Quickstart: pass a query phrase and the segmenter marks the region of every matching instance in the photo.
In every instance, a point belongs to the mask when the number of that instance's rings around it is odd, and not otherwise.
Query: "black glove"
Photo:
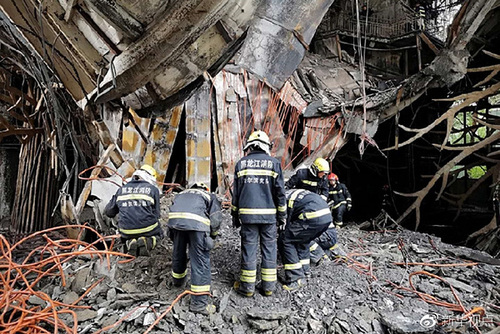
[[[347,211],[350,211],[352,207],[352,206],[351,202],[348,202],[347,205]]]
[[[233,215],[232,218],[232,226],[235,228],[239,228],[241,226],[241,222],[238,215]]]
[[[282,232],[285,231],[286,225],[287,220],[286,217],[280,217],[277,219],[278,231]]]

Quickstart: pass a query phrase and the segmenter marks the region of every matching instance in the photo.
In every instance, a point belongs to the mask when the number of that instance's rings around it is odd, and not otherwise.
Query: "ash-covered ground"
[[[276,292],[271,298],[257,294],[251,298],[241,297],[232,290],[232,286],[239,273],[240,249],[239,230],[232,229],[229,213],[224,211],[224,222],[212,253],[212,303],[217,306],[217,313],[209,316],[197,315],[188,311],[189,296],[183,297],[154,329],[151,333],[327,333],[416,333],[449,332],[472,333],[477,331],[466,319],[463,312],[452,312],[441,304],[462,305],[465,313],[481,306],[470,316],[483,333],[493,330],[500,323],[500,261],[484,253],[442,243],[438,238],[401,229],[389,231],[363,231],[354,226],[347,226],[339,230],[340,243],[352,259],[346,261],[327,262],[312,268],[313,274],[305,287],[295,292],[284,291],[279,283]],[[121,264],[114,260],[111,270],[97,260],[79,259],[66,268],[69,283],[65,289],[53,281],[41,288],[55,299],[71,303],[99,278],[105,278],[79,305],[90,305],[91,309],[77,311],[79,322],[79,333],[94,333],[101,329],[114,324],[128,314],[125,320],[105,332],[124,333],[144,333],[153,322],[189,285],[189,280],[184,288],[173,288],[171,277],[172,242],[165,238],[150,257],[140,257],[129,263]],[[395,265],[406,262],[413,263],[466,263],[473,260],[477,265],[465,266],[437,267],[425,265]],[[412,282],[417,290],[427,294],[420,297],[411,290],[409,278],[413,272],[425,271],[443,278],[447,283],[426,274],[413,274]],[[280,265],[278,271],[281,277],[284,271]],[[454,287],[458,301],[448,284]],[[424,298],[442,305],[425,302]]]

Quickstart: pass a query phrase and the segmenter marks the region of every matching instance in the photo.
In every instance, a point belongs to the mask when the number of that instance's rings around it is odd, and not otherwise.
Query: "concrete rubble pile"
[[[279,288],[271,298],[257,294],[251,298],[240,297],[231,289],[239,269],[239,231],[232,228],[229,212],[224,212],[224,222],[212,254],[212,299],[218,310],[211,316],[197,315],[188,311],[189,297],[182,298],[150,333],[407,333],[443,332],[453,330],[462,333],[476,332],[463,313],[450,311],[445,307],[428,303],[411,290],[409,277],[413,272],[423,271],[439,276],[448,284],[427,275],[415,275],[412,280],[416,290],[444,303],[463,305],[465,313],[480,307],[470,314],[479,329],[485,334],[499,325],[500,319],[500,261],[484,253],[443,243],[436,237],[406,230],[364,231],[355,226],[347,226],[339,230],[340,240],[349,256],[347,261],[326,261],[313,269],[313,274],[304,288],[292,293]],[[58,280],[43,281],[39,288],[54,299],[70,304],[97,280],[104,279],[77,305],[90,305],[90,309],[77,310],[78,333],[95,333],[104,328],[106,333],[144,333],[155,320],[189,285],[179,288],[172,287],[171,268],[172,242],[164,238],[160,247],[156,248],[151,257],[139,257],[129,263],[118,263],[115,258],[109,271],[105,263],[95,259],[81,257],[65,266],[67,284],[64,289]],[[33,296],[29,302],[35,306],[44,302]],[[164,197],[162,201],[163,211],[169,199]],[[433,266],[444,263],[455,264],[451,266]],[[452,320],[441,327],[437,324],[448,320]],[[460,301],[455,299],[451,285]]]

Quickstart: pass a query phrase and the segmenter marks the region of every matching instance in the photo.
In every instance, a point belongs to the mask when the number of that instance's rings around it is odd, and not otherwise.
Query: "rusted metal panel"
[[[206,82],[185,104],[186,116],[186,178],[190,185],[196,182],[203,182],[209,186],[211,182],[211,138],[210,134],[211,130],[211,120],[209,107],[210,87]]]
[[[304,134],[300,142],[302,146],[307,146],[309,151],[314,151],[321,147],[325,143],[327,139],[330,135],[335,129],[335,125],[336,117],[332,117],[322,118],[313,118],[305,120]]]
[[[129,109],[129,113],[132,118],[127,121],[129,122],[124,122],[122,132],[122,150],[123,158],[130,161],[136,165],[139,165],[146,150],[147,142],[146,142],[151,120],[150,118],[142,118],[137,115],[133,109]]]
[[[156,118],[154,126],[149,138],[149,142],[143,162],[152,166],[157,170],[158,176],[157,181],[164,181],[167,169],[171,158],[173,147],[178,131],[183,110],[183,106],[178,106],[168,111],[166,116]]]

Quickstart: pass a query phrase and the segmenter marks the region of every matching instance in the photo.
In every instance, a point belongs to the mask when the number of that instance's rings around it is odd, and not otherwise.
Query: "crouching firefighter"
[[[303,189],[293,189],[286,192],[288,208],[287,213],[287,223],[284,232],[280,234],[278,242],[281,258],[284,265],[285,273],[285,283],[283,286],[285,290],[293,291],[301,287],[304,283],[304,278],[310,276],[310,259],[309,246],[311,241],[322,234],[332,222],[332,218],[327,204],[319,195]]]
[[[125,251],[134,256],[142,256],[149,255],[151,250],[154,249],[158,240],[163,237],[163,232],[159,223],[160,213],[160,199],[159,191],[156,185],[156,180],[157,174],[155,169],[148,165],[143,165],[141,168],[133,173],[131,181],[119,188],[105,208],[105,214],[113,219],[119,212],[118,221],[118,227],[121,238],[125,245]]]
[[[231,212],[234,227],[241,227],[241,267],[240,278],[234,285],[235,290],[243,296],[250,297],[254,295],[257,276],[257,253],[260,245],[262,259],[261,272],[262,283],[260,288],[265,296],[271,296],[274,292],[277,279],[276,263],[277,259],[277,225],[285,226],[286,220],[286,202],[283,176],[280,162],[269,155],[271,144],[266,133],[262,131],[255,131],[249,137],[244,149],[248,154],[237,162],[235,169]]]
[[[184,284],[187,272],[187,246],[189,243],[189,256],[191,264],[191,291],[197,293],[210,291],[211,278],[210,251],[214,246],[214,240],[218,233],[222,218],[219,201],[204,183],[195,183],[190,188],[176,195],[170,208],[168,225],[169,229],[169,235],[173,241],[172,277],[174,285],[178,287]],[[191,295],[190,311],[197,313],[210,314],[215,313],[215,306],[208,303],[208,295]]]

